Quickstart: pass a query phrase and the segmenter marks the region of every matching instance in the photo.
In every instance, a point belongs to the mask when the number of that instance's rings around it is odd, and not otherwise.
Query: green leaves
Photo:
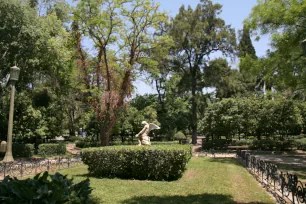
[[[251,135],[255,135],[259,138],[263,135],[270,136],[278,134],[283,136],[293,134],[299,134],[302,126],[305,122],[302,116],[300,107],[302,103],[295,102],[290,100],[279,99],[275,100],[269,100],[257,98],[232,98],[230,99],[224,99],[221,101],[210,105],[207,109],[204,119],[200,122],[200,126],[203,132],[218,136],[231,136],[243,133],[246,136]]]
[[[273,85],[277,90],[281,92],[288,89],[297,90],[304,90],[306,86],[305,80],[305,66],[306,60],[303,56],[301,42],[305,39],[306,23],[305,17],[306,7],[306,2],[293,0],[283,1],[271,0],[273,1],[259,1],[257,5],[253,9],[251,14],[245,21],[246,26],[254,32],[259,31],[261,35],[268,34],[272,36],[270,44],[272,49],[267,51],[267,56],[260,67],[263,69],[262,73],[266,79],[269,79],[274,82]],[[295,95],[292,92],[291,95]]]
[[[0,184],[0,202],[6,204],[13,204],[17,203],[32,204],[52,203],[56,204],[69,203],[87,203],[92,190],[89,185],[90,185],[89,179],[84,180],[78,183],[73,183],[73,179],[68,179],[67,176],[64,176],[59,173],[53,175],[49,175],[48,172],[44,172],[43,175],[37,174],[33,179],[19,180],[16,178],[5,177],[3,181]]]

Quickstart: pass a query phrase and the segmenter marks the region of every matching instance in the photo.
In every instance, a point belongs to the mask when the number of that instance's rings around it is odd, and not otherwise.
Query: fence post
[[[47,164],[48,164],[47,166],[47,170],[49,173],[50,169],[50,163],[49,158]]]
[[[35,160],[33,161],[35,168],[35,176],[37,173],[37,168],[38,164]],[[37,161],[39,161],[38,159]]]
[[[61,158],[59,155],[58,162],[58,167],[60,170],[60,166]]]
[[[21,165],[20,174],[22,178],[23,176],[23,161],[21,161]]]
[[[4,163],[4,177],[6,177],[6,163]]]
[[[68,168],[70,168],[70,158],[68,156]]]

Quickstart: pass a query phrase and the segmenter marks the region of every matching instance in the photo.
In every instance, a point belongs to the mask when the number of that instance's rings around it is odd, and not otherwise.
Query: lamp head
[[[14,66],[10,68],[10,81],[15,82],[17,82],[19,78],[20,70],[21,69],[16,66]]]

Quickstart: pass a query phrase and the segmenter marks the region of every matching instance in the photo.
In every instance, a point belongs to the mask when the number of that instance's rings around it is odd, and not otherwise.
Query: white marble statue
[[[160,127],[152,123],[150,123],[150,124],[145,121],[142,121],[141,124],[145,126],[143,128],[136,136],[137,139],[138,137],[139,144],[138,144],[139,146],[144,145],[151,145],[150,140],[149,134],[151,130],[158,129],[160,129]]]

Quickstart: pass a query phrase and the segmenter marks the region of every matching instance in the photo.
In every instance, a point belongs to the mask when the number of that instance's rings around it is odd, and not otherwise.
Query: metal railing
[[[278,169],[277,165],[267,161],[257,158],[246,151],[238,151],[237,154],[238,159],[240,159],[243,164],[247,169],[266,189],[268,191],[276,198],[279,203],[294,203],[292,204],[301,203],[306,203],[306,184],[300,181],[296,175],[287,172],[283,172]]]
[[[33,159],[22,161],[17,161],[5,163],[0,163],[0,181],[4,179],[5,176],[18,177],[20,178],[29,176],[34,175],[41,172],[48,171],[50,172],[68,168],[76,166],[82,164],[81,158],[78,154],[78,156],[70,157],[58,157],[51,159]]]

